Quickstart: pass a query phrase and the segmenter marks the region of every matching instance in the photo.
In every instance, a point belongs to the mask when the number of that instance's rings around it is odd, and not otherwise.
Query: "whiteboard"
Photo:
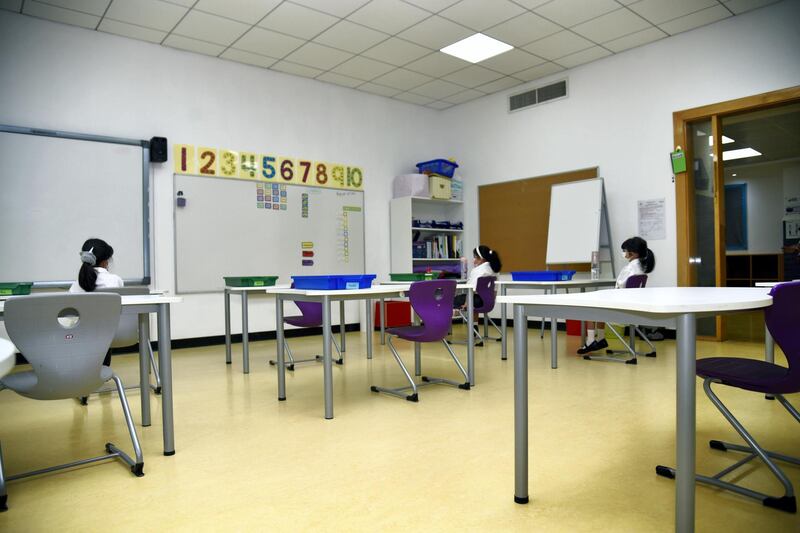
[[[581,263],[590,263],[592,251],[600,251],[601,220],[603,213],[604,192],[602,178],[592,179],[553,185],[551,191],[546,260],[546,264]]]
[[[102,238],[114,248],[112,271],[128,282],[141,281],[150,272],[145,263],[148,212],[146,183],[142,172],[149,172],[149,165],[143,169],[144,149],[139,143],[131,145],[16,133],[2,131],[0,135],[0,182],[3,188],[0,197],[0,281],[71,282],[76,279],[80,267],[79,252],[84,241],[91,237]]]
[[[186,201],[185,207],[174,206],[175,230],[176,292],[183,293],[223,291],[225,276],[255,276],[278,275],[280,283],[291,283],[291,275],[362,274],[365,267],[364,242],[364,192],[278,184],[277,195],[265,195],[269,202],[259,201],[259,186],[271,192],[273,184],[259,181],[217,178],[174,174],[174,191],[176,201],[179,190]],[[314,263],[304,267],[303,261]]]

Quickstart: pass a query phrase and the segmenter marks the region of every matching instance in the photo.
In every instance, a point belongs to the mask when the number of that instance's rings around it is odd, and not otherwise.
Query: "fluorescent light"
[[[727,144],[735,142],[734,140],[728,137],[723,135],[722,138],[722,145]],[[709,135],[709,146],[713,146],[713,137]]]
[[[476,34],[445,47],[440,50],[442,52],[472,63],[476,63],[513,49],[514,47],[505,43],[480,33]]]
[[[759,156],[763,155],[761,153],[749,147],[747,148],[725,151],[723,153],[723,161],[752,157]]]

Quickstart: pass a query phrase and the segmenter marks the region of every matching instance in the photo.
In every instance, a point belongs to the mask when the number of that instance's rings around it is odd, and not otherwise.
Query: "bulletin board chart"
[[[202,293],[223,291],[223,276],[278,275],[280,283],[291,283],[291,275],[363,274],[365,269],[364,208],[364,192],[355,190],[313,187],[295,184],[246,179],[219,179],[200,175],[174,174],[174,208],[176,293]]]
[[[363,190],[363,171],[360,167],[331,162],[273,154],[248,152],[182,144],[174,144],[173,149],[174,173],[179,174],[198,175],[212,177],[241,179],[326,188],[353,190]]]

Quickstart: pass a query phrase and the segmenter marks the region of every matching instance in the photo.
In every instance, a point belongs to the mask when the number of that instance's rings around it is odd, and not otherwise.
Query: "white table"
[[[139,356],[140,386],[142,426],[151,426],[151,418],[149,384],[149,355],[146,347],[150,342],[148,314],[156,312],[157,318],[159,371],[161,382],[161,394],[164,456],[175,455],[171,354],[170,315],[170,304],[182,302],[182,298],[160,294],[121,296],[122,309],[121,314],[138,314],[139,328]],[[0,301],[0,320],[3,320],[4,301]]]
[[[16,349],[13,343],[6,339],[0,338],[0,378],[8,374],[14,367],[16,359]]]
[[[500,287],[500,296],[507,296],[508,289],[538,289],[549,290],[551,294],[556,294],[558,289],[563,289],[567,292],[571,289],[580,289],[581,294],[585,292],[586,288],[592,288],[596,290],[602,287],[613,287],[617,284],[615,279],[600,279],[596,280],[586,279],[579,279],[575,280],[555,281],[527,281],[499,280],[495,283]],[[501,351],[501,360],[507,360],[507,305],[501,302],[501,328],[502,332]],[[551,345],[554,345],[556,336],[557,322],[555,318],[551,318]],[[557,361],[556,350],[551,350],[551,368],[557,368]],[[581,344],[585,338],[585,325],[581,321]],[[544,318],[542,318],[542,331],[544,327]]]
[[[501,297],[500,302],[514,305],[515,491],[515,503],[527,503],[529,498],[528,485],[528,402],[527,315],[542,315],[583,320],[596,320],[657,326],[675,326],[677,331],[677,370],[676,495],[676,530],[682,532],[694,531],[695,499],[695,420],[696,398],[695,382],[696,358],[696,318],[765,308],[771,305],[772,299],[763,288],[704,288],[682,287],[677,288],[648,288],[573,294],[538,295]]]
[[[284,342],[283,301],[306,301],[322,303],[323,329],[324,419],[333,419],[333,392],[331,342],[332,337],[330,305],[332,301],[366,300],[367,358],[372,359],[372,345],[373,323],[372,300],[403,296],[411,288],[409,283],[387,285],[376,285],[369,288],[342,290],[312,290],[269,288],[265,290],[276,297],[276,317],[278,377],[278,401],[286,401]],[[474,338],[472,326],[472,288],[467,285],[456,286],[468,292],[467,298],[469,315],[468,334],[468,373],[471,386],[474,386]],[[421,357],[420,344],[415,342],[415,375],[421,375]]]

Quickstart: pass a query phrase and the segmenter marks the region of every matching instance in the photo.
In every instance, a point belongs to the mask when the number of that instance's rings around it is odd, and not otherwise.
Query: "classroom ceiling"
[[[727,161],[723,165],[727,171],[750,165],[760,165],[766,163],[783,162],[795,165],[800,161],[800,104],[791,104],[722,118],[722,134],[733,141],[723,144],[723,150],[735,150],[749,147],[757,151],[762,155]]]
[[[0,0],[0,8],[44,19],[123,36],[335,84],[436,109],[445,109],[592,61],[758,8],[778,0],[282,0]],[[516,47],[512,50],[474,65],[437,51],[478,31]]]

